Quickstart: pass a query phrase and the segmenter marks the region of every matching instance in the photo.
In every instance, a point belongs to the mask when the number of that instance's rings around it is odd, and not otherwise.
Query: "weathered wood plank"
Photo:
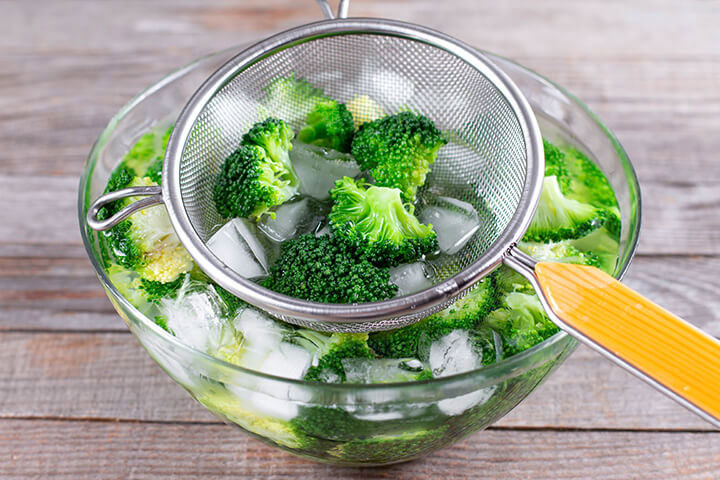
[[[720,101],[715,93],[719,85],[720,59],[689,59],[684,62],[662,59],[632,60],[516,57],[517,61],[533,68],[569,89],[590,105],[615,132],[627,149],[643,181],[664,180],[679,162],[683,162],[685,181],[718,181],[720,170],[712,163],[719,141],[714,134],[719,126]],[[37,55],[10,56],[0,86],[8,95],[0,100],[6,114],[0,120],[0,139],[5,147],[0,172],[16,174],[47,173],[77,175],[94,139],[113,114],[140,90],[192,59],[160,47],[142,55],[132,53],[90,57],[95,64],[89,65],[88,57],[76,54],[55,67],[55,75],[49,80],[28,66],[45,62],[47,58]],[[16,99],[26,94],[31,87],[33,108]]]
[[[505,431],[491,430],[479,433],[457,444],[410,463],[380,468],[351,469],[319,464],[296,458],[261,443],[224,425],[172,425],[133,423],[68,422],[7,420],[0,422],[0,451],[7,452],[7,460],[0,464],[0,476],[8,480],[24,478],[91,479],[147,479],[154,478],[193,479],[247,478],[252,479],[320,479],[343,478],[374,479],[388,478],[401,479],[429,478],[460,479],[530,478],[537,479],[713,479],[720,459],[720,433],[561,432],[547,431]]]
[[[584,2],[569,9],[563,2],[544,3],[540,9],[531,2],[513,2],[513,8],[493,8],[475,16],[475,5],[458,3],[445,11],[434,11],[433,2],[365,2],[352,8],[359,15],[385,16],[427,23],[484,48],[517,59],[569,88],[595,108],[625,143],[644,180],[665,178],[681,157],[687,180],[717,180],[720,170],[713,167],[719,106],[717,92],[720,64],[717,55],[706,50],[714,38],[716,8],[705,2],[685,2],[682,7],[672,2],[654,2],[652,7],[619,4],[609,9],[604,2]],[[226,1],[205,2],[202,8],[187,2],[173,4],[129,2],[121,7],[64,1],[44,6],[45,16],[31,14],[34,7],[8,1],[3,13],[12,35],[4,36],[4,70],[0,85],[5,93],[0,102],[5,112],[0,137],[6,148],[2,169],[7,173],[56,172],[76,172],[94,137],[110,116],[131,96],[167,72],[202,54],[266,35],[275,30],[318,18],[317,6],[311,1],[299,2],[290,9],[281,1],[242,4]],[[534,19],[523,23],[523,35],[510,35],[497,25],[511,24],[522,14]],[[92,18],[113,17],[113,22],[89,22],[70,13],[80,5]],[[618,35],[607,36],[597,25],[611,20]],[[45,34],[40,38],[34,34],[33,25]],[[76,33],[83,30],[82,45]],[[683,32],[675,36],[665,32]]]

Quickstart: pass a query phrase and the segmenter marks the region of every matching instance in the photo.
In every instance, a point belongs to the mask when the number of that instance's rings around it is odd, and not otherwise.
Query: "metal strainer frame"
[[[211,76],[195,93],[180,114],[170,137],[164,163],[162,187],[139,187],[111,193],[95,202],[88,213],[88,222],[93,229],[108,229],[137,210],[162,202],[166,206],[173,226],[181,242],[202,270],[221,286],[247,302],[288,322],[328,331],[371,331],[395,328],[414,322],[449,305],[501,263],[509,248],[522,237],[535,211],[543,179],[544,160],[541,134],[534,115],[526,99],[510,79],[481,53],[465,43],[429,28],[403,22],[383,19],[353,18],[320,21],[285,31],[260,42],[238,54]],[[379,302],[355,304],[329,304],[306,301],[274,292],[240,276],[215,257],[194,229],[182,199],[180,169],[183,152],[198,117],[208,103],[236,74],[273,52],[304,42],[330,36],[354,34],[386,35],[428,44],[454,55],[482,74],[504,98],[518,121],[524,140],[526,164],[524,184],[514,213],[506,227],[484,254],[460,272],[420,292]],[[151,196],[129,206],[111,219],[99,222],[95,217],[104,203],[131,195],[147,195]]]

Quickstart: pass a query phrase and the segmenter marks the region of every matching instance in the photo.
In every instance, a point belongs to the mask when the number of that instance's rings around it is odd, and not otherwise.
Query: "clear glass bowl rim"
[[[97,160],[98,153],[118,124],[135,106],[168,84],[190,72],[206,61],[241,50],[248,45],[240,45],[202,56],[169,74],[139,93],[113,116],[95,141],[84,165],[79,185],[78,202],[79,223],[84,247],[99,279],[105,289],[110,291],[123,308],[132,312],[134,317],[141,319],[144,327],[159,339],[172,347],[213,366],[219,374],[224,371],[229,377],[236,373],[269,381],[344,393],[349,391],[366,390],[394,392],[422,386],[431,385],[446,395],[465,382],[474,379],[474,388],[480,388],[520,374],[533,368],[544,359],[546,351],[559,348],[567,342],[569,334],[562,331],[521,353],[482,368],[446,377],[414,382],[379,384],[327,384],[286,378],[263,373],[226,362],[185,344],[156,324],[131,304],[114,286],[103,269],[92,247],[85,220],[87,209],[92,199],[88,197],[89,181]],[[511,64],[519,70],[558,91],[572,103],[581,108],[605,134],[612,144],[628,180],[630,189],[636,196],[635,222],[630,223],[631,230],[627,250],[621,258],[622,262],[616,275],[619,280],[623,278],[637,249],[641,224],[641,199],[639,181],[635,170],[625,150],[610,129],[602,123],[598,116],[573,94],[551,80],[514,61],[487,51],[482,52],[492,60]]]

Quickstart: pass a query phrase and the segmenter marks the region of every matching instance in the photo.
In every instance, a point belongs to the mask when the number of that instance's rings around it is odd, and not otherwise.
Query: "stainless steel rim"
[[[256,44],[235,56],[209,78],[196,92],[180,114],[169,141],[164,164],[163,197],[172,223],[181,241],[202,270],[223,287],[248,302],[273,314],[305,320],[332,323],[365,323],[412,313],[418,307],[429,308],[470,287],[489,273],[499,264],[505,251],[522,237],[535,211],[542,184],[544,159],[541,134],[531,107],[520,91],[508,77],[479,51],[466,44],[434,30],[408,23],[381,19],[357,19],[353,18],[321,21],[285,31]],[[273,292],[245,279],[219,262],[194,230],[184,206],[180,188],[180,165],[184,147],[197,118],[204,107],[238,72],[277,50],[300,43],[328,36],[363,33],[396,36],[432,45],[453,54],[475,68],[493,83],[514,111],[523,132],[527,157],[527,166],[523,190],[516,210],[507,227],[483,257],[456,275],[418,293],[379,302],[356,304],[324,304],[302,300]]]

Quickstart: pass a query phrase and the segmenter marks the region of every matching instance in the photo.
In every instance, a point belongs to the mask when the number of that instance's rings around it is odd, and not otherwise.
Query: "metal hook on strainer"
[[[521,273],[534,285],[550,318],[564,330],[720,427],[720,343],[592,267],[536,262],[515,247],[530,223],[540,195],[544,171],[542,139],[534,114],[519,89],[479,51],[458,40],[422,26],[384,19],[345,18],[349,1],[341,0],[336,19],[327,1],[318,0],[328,20],[305,25],[277,34],[239,53],[205,81],[185,106],[170,137],[164,163],[162,187],[148,187],[148,192],[129,189],[101,196],[88,211],[88,225],[97,230],[106,230],[137,210],[163,201],[178,237],[200,268],[219,285],[251,304],[287,322],[327,331],[372,331],[394,328],[413,323],[450,305],[502,262]],[[216,227],[224,222],[215,209],[211,188],[225,158],[236,148],[241,136],[258,118],[257,106],[264,96],[264,89],[272,80],[291,75],[302,77],[323,88],[328,96],[345,102],[357,95],[372,95],[389,112],[409,108],[432,119],[441,130],[453,132],[451,142],[444,147],[432,170],[433,181],[462,183],[463,200],[489,215],[462,251],[443,264],[435,284],[426,290],[386,301],[360,304],[320,304],[278,294],[241,277],[212,254],[206,243]],[[137,195],[150,195],[103,222],[96,219],[100,207],[110,201]],[[279,105],[268,114],[285,119],[297,130],[298,105]]]

